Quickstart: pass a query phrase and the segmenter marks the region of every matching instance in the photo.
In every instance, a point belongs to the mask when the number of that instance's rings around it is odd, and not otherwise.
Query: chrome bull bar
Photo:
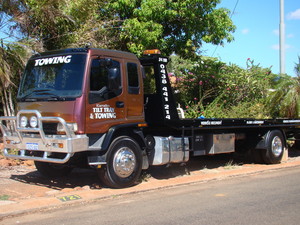
[[[4,155],[8,158],[49,162],[54,163],[65,163],[72,157],[74,153],[88,150],[88,137],[85,135],[76,135],[72,129],[68,126],[65,120],[59,117],[43,117],[39,111],[35,110],[20,110],[15,117],[0,117],[0,127],[3,135]],[[43,122],[57,123],[61,125],[64,134],[60,135],[56,134],[45,134],[43,127]],[[37,123],[36,127],[25,126],[21,126],[20,122],[21,116],[36,116],[37,120]],[[55,153],[63,153],[61,157],[54,157]]]

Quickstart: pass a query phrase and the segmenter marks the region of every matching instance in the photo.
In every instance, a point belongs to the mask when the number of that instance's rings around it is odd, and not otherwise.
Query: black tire
[[[106,166],[102,167],[103,168],[98,169],[98,174],[102,182],[106,185],[113,188],[123,188],[131,186],[135,184],[139,177],[141,173],[142,167],[142,153],[140,148],[137,142],[131,138],[126,136],[122,136],[115,139],[111,144],[108,150],[106,158],[107,158],[106,162],[107,162]]]
[[[285,145],[285,139],[281,131],[279,130],[272,130],[271,132],[270,130],[266,137],[266,144],[267,148],[262,151],[262,156],[265,163],[270,164],[277,164],[281,162],[283,156]]]
[[[259,164],[261,164],[265,162],[262,155],[262,150],[260,149],[252,149],[251,148],[250,153],[252,157],[253,162]]]
[[[66,176],[70,174],[73,168],[70,167],[65,165],[52,163],[38,161],[34,161],[36,169],[44,176],[50,178],[57,178]]]

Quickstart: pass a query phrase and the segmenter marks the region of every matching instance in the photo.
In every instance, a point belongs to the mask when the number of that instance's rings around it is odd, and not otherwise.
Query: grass
[[[152,177],[151,174],[150,174],[145,171],[143,171],[140,176],[138,182],[148,182],[151,177]]]
[[[236,169],[234,168],[238,167],[238,165],[233,163],[233,160],[228,161],[224,166],[224,169],[228,169],[226,170],[232,169]]]
[[[3,201],[9,200],[10,196],[8,195],[0,195],[0,200]]]

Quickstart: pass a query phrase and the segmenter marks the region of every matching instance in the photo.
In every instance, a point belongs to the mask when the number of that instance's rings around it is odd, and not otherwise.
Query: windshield
[[[18,96],[18,101],[24,101],[32,99],[37,100],[42,100],[46,99],[53,100],[60,100],[68,98],[75,98],[81,96],[82,92],[82,87],[84,71],[86,60],[86,55],[82,54],[78,55],[70,54],[69,55],[51,56],[44,56],[40,58],[36,58],[29,60],[22,78],[19,89]]]

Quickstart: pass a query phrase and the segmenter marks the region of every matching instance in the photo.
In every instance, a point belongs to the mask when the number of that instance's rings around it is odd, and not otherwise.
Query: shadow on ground
[[[172,178],[178,176],[188,175],[194,171],[205,170],[212,170],[223,167],[241,166],[246,163],[252,163],[253,161],[246,158],[242,155],[232,154],[218,154],[220,155],[203,156],[193,157],[185,164],[173,164],[165,166],[161,166],[151,167],[148,172],[150,175],[156,179],[165,179]]]
[[[205,156],[193,157],[185,164],[172,164],[169,166],[152,166],[147,170],[143,172],[140,181],[147,181],[147,179],[151,177],[158,180],[163,179],[167,179],[174,178],[179,176],[188,175],[194,171],[205,170],[207,171],[217,169],[221,167],[225,168],[233,166],[242,166],[245,164],[249,164],[253,163],[252,159],[249,159],[249,155],[247,156],[240,155],[234,154],[219,154],[221,155]],[[55,179],[45,178],[40,173],[36,171],[30,172],[26,174],[20,175],[11,175],[10,178],[16,181],[29,184],[45,187],[56,190],[61,190],[67,188],[72,188],[88,186],[92,189],[100,189],[102,188],[96,171],[91,169],[83,169],[75,168],[69,176]],[[289,158],[291,159],[300,156],[300,150],[291,149],[289,152]]]
[[[100,188],[99,180],[96,171],[95,171],[91,169],[85,169],[75,168],[69,175],[65,177],[55,178],[48,178],[44,177],[37,171],[30,172],[26,174],[22,175],[11,175],[11,179],[21,182],[34,185],[46,187],[51,189],[60,190],[67,188],[72,188],[88,186],[91,188],[98,189]]]

